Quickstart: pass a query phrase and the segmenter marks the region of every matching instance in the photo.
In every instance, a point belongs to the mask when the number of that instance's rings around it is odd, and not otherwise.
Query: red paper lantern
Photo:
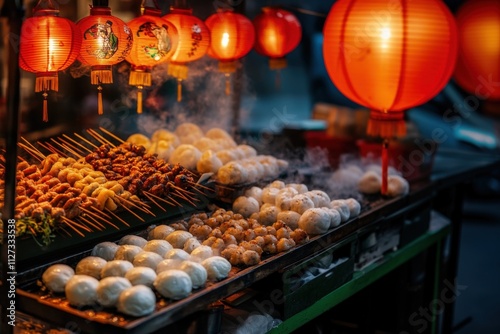
[[[500,4],[499,0],[475,0],[466,2],[459,10],[456,14],[457,28],[458,26],[459,49],[456,67],[454,77],[457,83],[463,88],[481,98],[493,100],[500,100]]]
[[[367,0],[361,1],[339,0],[333,6],[325,22],[323,53],[326,67],[330,77],[339,90],[351,100],[375,111],[374,117],[381,119],[402,119],[402,111],[424,103],[436,95],[447,83],[454,68],[457,50],[457,37],[456,26],[452,15],[441,0],[421,0],[417,1],[401,0],[389,3],[385,0]],[[375,135],[390,136],[396,133],[404,134],[404,124],[398,123],[395,128],[372,128],[383,132],[370,133]]]
[[[424,103],[436,95],[447,83],[454,69],[457,50],[457,32],[454,18],[443,2],[439,0],[401,0],[389,2],[385,0],[339,0],[333,6],[324,25],[324,38],[323,55],[329,76],[340,91],[350,99],[372,110],[371,117],[368,127],[368,134],[386,138],[383,154],[383,180],[382,193],[386,194],[387,184],[387,138],[397,135],[404,135],[406,131],[403,116],[404,110]]]
[[[108,0],[93,0],[93,5],[90,10],[90,16],[85,17],[78,21],[77,25],[80,29],[83,37],[82,46],[78,59],[85,65],[91,66],[91,84],[98,85],[98,113],[102,115],[102,84],[109,84],[113,83],[112,70],[112,66],[124,60],[131,50],[133,38],[129,28],[121,19],[111,15],[111,10],[108,6]]]
[[[301,25],[295,15],[288,11],[282,9],[269,7],[264,7],[261,14],[256,17],[253,22],[256,30],[255,50],[259,53],[270,58],[269,65],[271,69],[281,69],[286,67],[286,61],[285,56],[296,48],[300,42],[302,34]]]
[[[206,54],[210,44],[210,33],[204,22],[200,19],[192,15],[192,10],[188,9],[172,8],[169,14],[165,15],[163,18],[173,24],[176,28],[179,34],[179,40],[177,49],[171,58],[168,69],[168,74],[174,76],[178,81],[178,93],[177,100],[181,102],[182,96],[182,80],[186,80],[188,73],[187,63],[200,59]]]
[[[35,92],[43,92],[44,101],[43,104],[43,121],[48,121],[47,100],[48,90],[58,91],[58,72],[68,68],[76,59],[80,51],[82,40],[77,26],[71,21],[67,19],[59,17],[59,10],[53,6],[52,1],[40,1],[33,10],[33,17],[26,19],[22,26],[21,33],[19,55],[19,64],[22,69],[36,74]]]
[[[134,37],[131,50],[126,59],[132,66],[128,84],[138,86],[137,105],[137,112],[142,114],[142,90],[144,86],[151,86],[152,79],[151,72],[153,66],[167,62],[173,56],[178,44],[178,32],[174,25],[167,21],[161,18],[161,10],[154,5],[154,7],[145,7],[142,15],[130,21],[128,25]]]
[[[226,75],[226,94],[229,94],[229,76],[236,71],[237,64],[238,60],[242,58],[250,52],[253,47],[255,40],[255,30],[251,21],[243,15],[235,13],[227,9],[221,9],[216,13],[207,18],[205,22],[210,31],[211,37],[211,43],[208,52],[209,56],[219,60],[219,70]]]

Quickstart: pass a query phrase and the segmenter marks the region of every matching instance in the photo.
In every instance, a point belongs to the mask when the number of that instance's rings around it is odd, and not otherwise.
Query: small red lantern
[[[174,76],[178,81],[178,90],[177,101],[182,101],[182,80],[187,79],[188,70],[187,63],[200,59],[206,54],[210,44],[210,33],[204,22],[200,19],[192,15],[192,9],[171,8],[171,12],[163,17],[163,18],[173,24],[176,28],[179,34],[179,40],[177,49],[171,58],[168,69],[168,74]]]
[[[253,22],[256,30],[255,50],[259,53],[270,58],[269,63],[270,68],[276,70],[285,68],[287,64],[285,56],[296,48],[300,42],[302,34],[301,25],[295,15],[288,11],[282,9],[269,7],[264,7],[261,14],[256,17]]]
[[[108,6],[108,0],[93,0],[93,4],[90,10],[90,16],[85,17],[78,21],[77,25],[80,29],[83,37],[82,46],[78,59],[85,65],[91,65],[91,84],[98,85],[98,113],[102,115],[102,84],[108,84],[113,83],[112,70],[112,66],[124,60],[131,50],[133,38],[129,28],[121,19],[111,15],[111,10]]]
[[[43,104],[43,121],[47,123],[48,119],[47,101],[48,90],[58,91],[58,72],[68,68],[76,59],[79,54],[82,40],[77,26],[71,21],[67,19],[59,17],[59,10],[54,6],[50,0],[46,1],[38,1],[37,5],[33,10],[33,17],[29,18],[23,23],[21,32],[19,56],[19,64],[22,69],[36,74],[35,92],[43,92],[44,101]]]
[[[476,0],[467,2],[456,12],[456,18],[458,30],[459,48],[457,63],[454,75],[456,82],[467,91],[487,100],[500,100],[500,50],[500,2],[497,0]]]
[[[132,66],[129,80],[129,84],[137,86],[138,90],[137,99],[137,112],[142,114],[142,90],[144,86],[151,86],[152,79],[151,72],[153,66],[166,62],[171,58],[177,47],[178,43],[178,32],[174,25],[167,21],[161,18],[161,11],[154,2],[143,6],[143,15],[132,20],[128,24],[134,37],[131,51],[126,59]]]
[[[382,194],[386,194],[388,157],[387,152],[388,138],[397,135],[404,135],[406,131],[403,116],[404,110],[424,103],[436,95],[447,83],[454,69],[457,50],[457,31],[453,16],[441,0],[399,0],[390,5],[384,0],[339,0],[333,6],[324,25],[324,37],[323,54],[326,67],[330,77],[339,90],[350,99],[372,110],[371,117],[368,128],[368,134],[385,138],[383,154],[383,174]],[[373,13],[379,13],[375,18]]]
[[[211,43],[207,53],[211,57],[219,60],[219,70],[226,75],[226,94],[230,93],[229,78],[230,74],[236,72],[237,61],[249,53],[253,47],[255,40],[255,30],[251,21],[243,15],[235,13],[228,9],[221,9],[216,13],[207,18],[205,22],[210,31],[211,37]]]

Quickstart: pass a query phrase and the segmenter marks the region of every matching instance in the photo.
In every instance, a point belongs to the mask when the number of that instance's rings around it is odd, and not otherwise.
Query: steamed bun
[[[223,279],[227,277],[231,269],[231,265],[228,260],[220,256],[213,256],[206,259],[201,262],[202,266],[207,270],[207,276],[208,280],[213,281],[217,281]]]
[[[326,233],[330,227],[331,218],[329,214],[324,210],[320,208],[312,208],[305,211],[301,216],[298,223],[299,228],[303,230],[310,235],[314,235]]]
[[[96,245],[95,245],[93,249],[92,248],[91,256],[95,256],[100,257],[108,261],[109,261],[113,260],[117,250],[119,247],[118,245],[112,242],[102,242]]]
[[[186,272],[179,270],[175,269],[171,269],[159,273],[156,278],[154,282],[154,287],[163,297],[172,299],[177,300],[187,297],[191,293],[192,287],[192,282],[190,276]]]
[[[117,306],[118,311],[128,315],[137,317],[144,316],[150,314],[155,310],[156,302],[156,298],[154,293],[151,288],[143,285],[137,285],[123,290],[118,299]]]
[[[56,293],[60,293],[64,292],[66,284],[71,277],[75,275],[74,269],[67,265],[63,264],[56,264],[52,265],[45,270],[42,276],[42,280],[46,287],[51,291]]]
[[[97,289],[99,282],[96,278],[86,275],[73,275],[68,281],[65,287],[65,292],[66,298],[70,304],[77,307],[90,306],[94,304],[97,300]]]
[[[198,172],[203,173],[217,173],[217,172],[223,165],[223,164],[215,153],[211,150],[206,150],[201,156],[198,162],[197,163],[197,168]]]
[[[101,270],[108,262],[100,257],[90,256],[86,257],[79,261],[74,272],[78,275],[86,275],[91,276],[97,279],[101,279]]]
[[[153,287],[153,283],[156,277],[156,271],[148,267],[133,267],[125,274],[125,278],[129,280],[132,285],[144,285],[149,287]]]
[[[192,281],[192,289],[196,289],[204,286],[207,279],[207,272],[205,268],[199,263],[186,260],[188,261],[183,261],[179,269],[187,273]]]
[[[99,281],[97,288],[97,302],[105,307],[115,307],[118,301],[118,299],[122,291],[126,289],[131,287],[132,285],[128,279],[121,277],[106,277]]]
[[[249,217],[254,213],[259,212],[259,207],[260,209],[259,203],[255,198],[251,197],[239,196],[233,203],[233,204],[232,208],[235,213],[237,213],[241,214],[244,218],[248,218]]]
[[[113,276],[119,276],[124,277],[129,270],[133,268],[133,264],[131,262],[124,260],[113,260],[109,262],[102,268],[101,273],[101,277],[103,278]]]
[[[180,143],[179,139],[177,135],[165,129],[160,129],[156,131],[155,131],[151,137],[151,141],[154,142],[159,141],[163,141],[174,147],[174,148],[178,146]]]
[[[139,146],[143,146],[147,149],[150,147],[151,143],[148,137],[142,134],[136,133],[137,134],[132,134],[132,135],[128,137],[126,141],[135,145]]]
[[[187,169],[191,170],[195,170],[197,166],[197,162],[201,159],[201,152],[197,148],[192,145],[186,144],[182,144],[175,149],[172,153],[169,159],[169,163],[174,164],[179,164]]]

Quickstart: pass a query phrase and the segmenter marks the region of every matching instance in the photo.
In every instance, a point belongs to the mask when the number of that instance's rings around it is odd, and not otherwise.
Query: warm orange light
[[[49,6],[39,6],[42,2],[33,9],[33,17],[26,19],[22,26],[21,33],[19,55],[19,64],[22,69],[36,74],[35,92],[43,92],[44,99],[43,114],[43,120],[48,122],[47,99],[47,91],[51,90],[58,91],[58,72],[66,69],[73,63],[79,54],[82,40],[77,26],[71,21],[64,18],[58,17],[59,11],[53,7]]]
[[[500,100],[500,2],[497,0],[475,0],[466,2],[459,10],[456,15],[459,40],[459,49],[456,70],[455,68],[454,78],[459,85],[469,92],[483,99],[496,100]]]
[[[146,86],[151,86],[152,79],[151,70],[155,65],[167,62],[172,56],[177,49],[178,41],[178,34],[177,30],[173,24],[161,18],[161,10],[156,8],[146,7],[141,16],[130,21],[128,25],[134,37],[131,50],[126,59],[132,66],[129,80],[129,84],[137,86],[138,90],[137,99],[137,112],[142,114],[142,89]]]
[[[111,10],[107,5],[107,1],[99,0],[94,0],[94,5],[90,10],[90,16],[85,17],[78,21],[77,24],[81,31],[83,39],[82,46],[78,59],[85,65],[91,65],[91,84],[98,85],[98,112],[102,115],[102,84],[109,84],[113,82],[112,71],[112,66],[124,60],[131,50],[133,37],[128,26],[120,19],[111,15]]]
[[[235,13],[229,10],[222,10],[208,17],[205,23],[210,30],[211,38],[211,44],[207,54],[211,57],[219,60],[219,70],[226,74],[226,94],[230,94],[229,75],[235,71],[237,67],[237,61],[242,58],[250,52],[254,44],[255,38],[255,30],[251,21],[243,15]]]
[[[325,22],[323,54],[329,76],[340,91],[350,99],[374,111],[373,118],[377,120],[391,120],[390,126],[374,127],[368,128],[372,135],[381,135],[385,137],[404,133],[404,125],[401,111],[424,103],[436,95],[448,82],[455,65],[457,46],[456,26],[452,15],[441,0],[421,0],[417,1],[403,0],[389,2],[385,0],[339,0],[333,6]]]
[[[187,78],[188,70],[187,63],[200,59],[206,54],[210,44],[210,33],[204,22],[200,19],[192,15],[192,10],[188,9],[172,8],[169,14],[166,15],[162,18],[173,24],[177,30],[179,35],[179,39],[178,46],[171,59],[168,70],[168,74],[174,76],[178,81],[178,96],[177,100],[180,101],[182,96],[181,82]]]
[[[385,138],[382,154],[382,194],[387,194],[388,148],[388,138],[404,135],[406,131],[403,115],[404,110],[424,103],[436,95],[447,83],[453,71],[456,59],[457,47],[457,35],[456,26],[452,15],[441,0],[397,0],[393,1],[381,0],[338,0],[333,6],[324,25],[324,37],[323,54],[326,68],[332,81],[341,92],[350,99],[372,110],[367,131],[369,135]]]
[[[285,56],[296,48],[300,42],[302,34],[301,25],[297,18],[290,12],[282,9],[269,7],[264,7],[261,14],[256,17],[253,22],[256,30],[255,50],[259,53],[270,58],[270,67],[273,69],[279,69],[286,66]]]

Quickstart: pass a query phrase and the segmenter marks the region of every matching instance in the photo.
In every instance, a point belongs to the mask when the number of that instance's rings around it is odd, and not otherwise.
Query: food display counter
[[[290,332],[384,276],[426,249],[432,248],[431,256],[435,262],[435,272],[431,281],[435,293],[446,277],[452,282],[456,275],[453,271],[457,261],[460,224],[461,193],[463,184],[476,175],[489,171],[499,166],[500,162],[486,158],[466,161],[455,155],[454,157],[438,156],[438,163],[430,180],[412,184],[411,192],[407,195],[392,199],[373,196],[362,201],[362,211],[360,215],[321,235],[311,237],[309,241],[279,254],[264,256],[260,263],[245,268],[233,266],[228,277],[218,282],[212,282],[181,300],[173,302],[161,302],[153,313],[144,317],[130,318],[113,312],[93,308],[80,310],[69,305],[58,296],[53,296],[45,290],[40,290],[40,276],[50,262],[18,274],[18,310],[61,329],[71,324],[80,333],[110,332],[117,333],[153,333],[163,328],[173,328],[187,318],[194,323],[210,312],[215,325],[220,325],[224,307],[233,304],[230,300],[248,288],[269,289],[267,293],[282,291],[280,301],[272,306],[283,322],[273,329],[273,333]],[[333,267],[299,287],[293,279],[305,272],[304,268],[315,267],[326,254],[333,255],[333,259],[344,259],[341,263]],[[86,243],[87,250],[80,253],[52,256],[54,262],[75,263],[90,252],[90,243]],[[386,247],[378,253],[372,249],[368,253],[374,256],[373,261],[364,261],[365,244],[374,234],[377,238],[379,247]],[[449,328],[449,314],[452,310],[452,305],[446,305],[443,326]],[[451,235],[449,256],[444,257],[445,239]],[[436,211],[448,215],[448,219],[436,219]],[[383,238],[388,233],[393,241]],[[144,235],[144,231],[135,231],[140,235]],[[457,166],[453,170],[447,166]]]

